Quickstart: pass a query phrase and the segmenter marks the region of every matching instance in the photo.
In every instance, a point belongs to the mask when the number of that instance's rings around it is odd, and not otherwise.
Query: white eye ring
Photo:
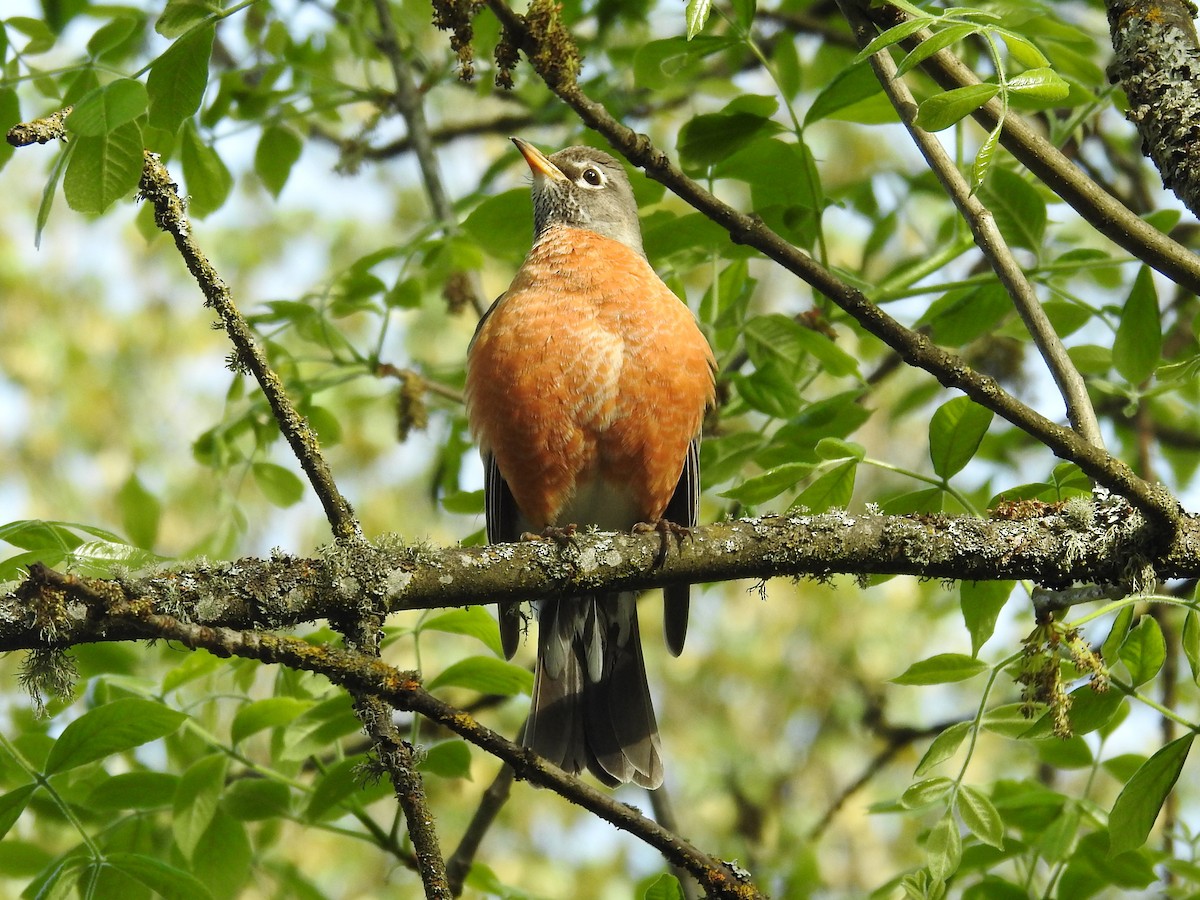
[[[601,187],[604,183],[604,177],[601,171],[593,166],[589,166],[581,172],[581,180],[587,185],[591,187]]]

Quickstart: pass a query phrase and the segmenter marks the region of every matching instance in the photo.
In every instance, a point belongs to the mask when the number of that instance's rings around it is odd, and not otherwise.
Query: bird
[[[483,315],[468,348],[465,393],[468,424],[479,443],[485,470],[485,521],[488,541],[496,543],[590,527],[613,531],[655,525],[662,530],[665,552],[670,532],[695,526],[700,492],[699,447],[703,417],[714,402],[716,359],[693,314],[655,273],[644,252],[636,200],[626,169],[611,155],[590,147],[572,146],[547,156],[526,140],[512,138],[532,173],[534,243],[508,288]],[[652,790],[663,783],[662,751],[643,658],[634,591],[540,601],[538,605],[537,663],[524,745],[569,773],[588,771],[609,788],[630,782]],[[665,588],[664,637],[672,656],[682,652],[688,621],[689,585]],[[519,644],[524,624],[516,602],[500,603],[499,624],[504,654],[511,659]]]

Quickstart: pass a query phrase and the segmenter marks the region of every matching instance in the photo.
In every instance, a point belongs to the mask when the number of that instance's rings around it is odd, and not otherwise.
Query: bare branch
[[[1064,399],[1068,417],[1073,428],[1086,440],[1102,450],[1104,445],[1098,422],[1084,381],[1050,322],[1033,288],[1007,244],[991,213],[979,199],[939,141],[915,123],[917,104],[907,86],[896,77],[897,67],[887,50],[871,56],[871,63],[885,91],[917,146],[970,228],[976,243],[1011,297]],[[838,0],[861,46],[866,47],[875,36],[875,28],[851,0]]]

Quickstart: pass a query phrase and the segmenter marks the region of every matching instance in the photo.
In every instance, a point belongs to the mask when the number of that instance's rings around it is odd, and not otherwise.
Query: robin
[[[699,493],[698,439],[704,412],[714,399],[714,357],[691,312],[656,275],[645,257],[633,189],[622,166],[610,155],[588,147],[572,146],[547,157],[528,142],[513,138],[533,174],[534,243],[509,288],[483,316],[468,351],[466,390],[468,420],[481,448],[485,468],[486,528],[489,542],[513,542],[528,533],[582,526],[624,531],[643,523],[695,525]],[[578,774],[585,766],[606,785],[633,782],[652,789],[664,778],[659,738],[644,666],[634,591],[543,601],[538,608],[538,657],[525,745],[570,773]],[[689,586],[665,589],[665,640],[672,655],[681,653],[687,627]],[[516,603],[504,603],[499,616],[502,645],[509,659],[517,649],[522,625]]]

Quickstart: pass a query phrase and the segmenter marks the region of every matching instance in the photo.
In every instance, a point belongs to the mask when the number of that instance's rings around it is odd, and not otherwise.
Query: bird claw
[[[655,568],[660,568],[665,564],[670,547],[670,540],[673,536],[679,545],[682,545],[684,539],[690,537],[692,532],[690,528],[670,521],[665,518],[659,518],[655,522],[645,523],[639,523],[633,526],[632,533],[636,534],[659,533],[661,540],[660,547],[655,558]]]
[[[578,528],[576,524],[569,524],[565,526],[547,526],[541,533],[523,532],[519,538],[523,541],[552,541],[560,547],[565,547],[574,543]]]

